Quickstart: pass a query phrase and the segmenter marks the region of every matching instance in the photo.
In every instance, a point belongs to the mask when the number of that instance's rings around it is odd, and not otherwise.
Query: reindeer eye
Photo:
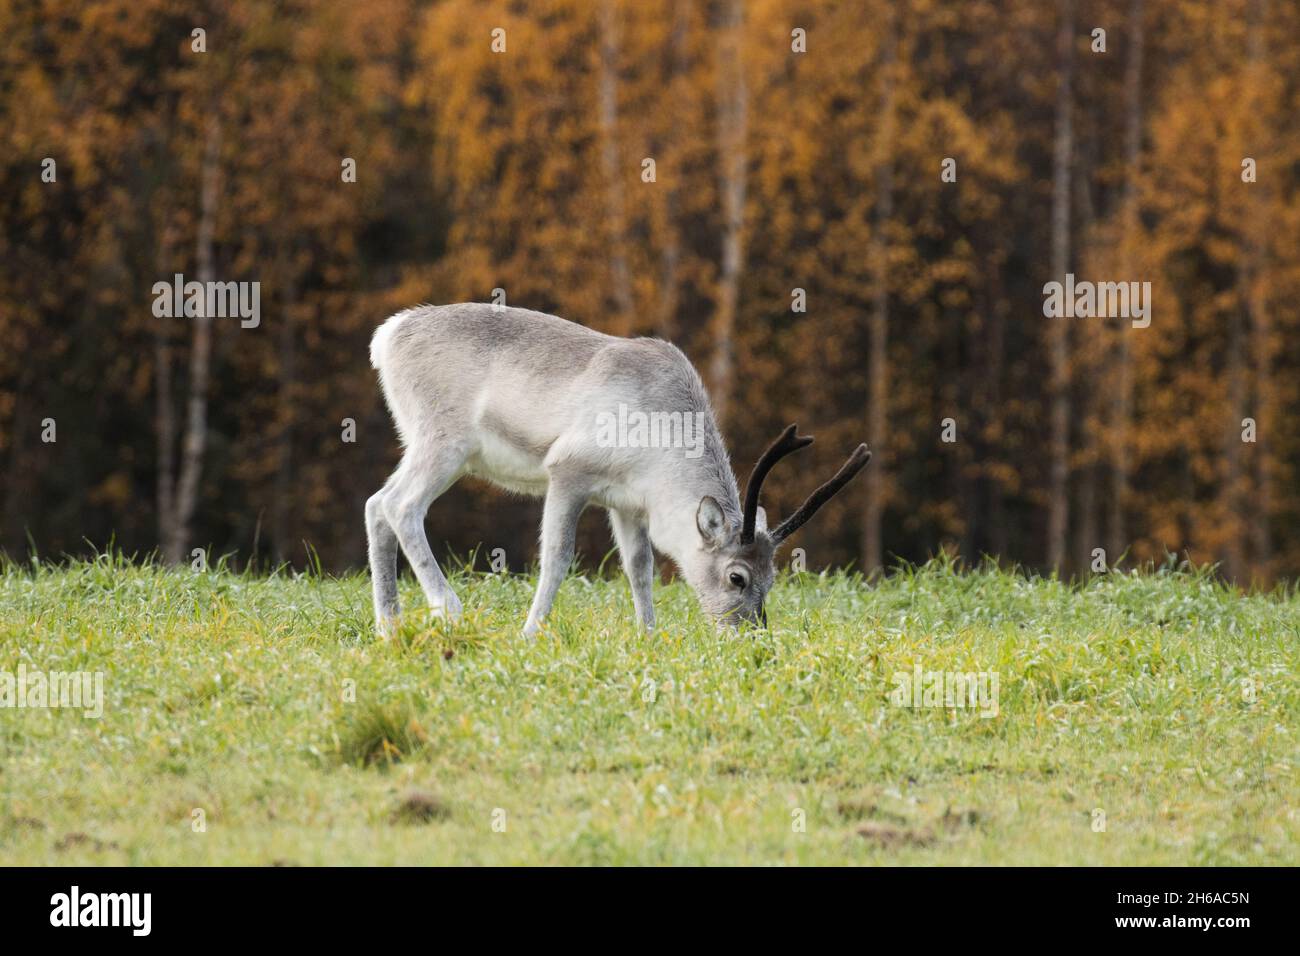
[[[738,589],[744,589],[747,584],[747,578],[742,572],[732,571],[729,576],[730,583]]]

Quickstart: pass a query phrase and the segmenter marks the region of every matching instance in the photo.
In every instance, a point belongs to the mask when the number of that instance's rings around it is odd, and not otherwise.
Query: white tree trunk
[[[166,557],[173,563],[184,561],[189,543],[207,439],[207,403],[212,343],[212,318],[204,308],[201,315],[193,317],[194,329],[190,358],[186,426],[180,470],[175,497],[175,515],[171,537],[166,546]],[[214,242],[220,179],[221,122],[214,117],[208,124],[201,172],[200,209],[196,246],[197,280],[205,284],[215,280]]]
[[[1049,569],[1061,570],[1065,557],[1069,515],[1068,498],[1070,405],[1069,390],[1069,327],[1064,316],[1049,319],[1050,398],[1049,493],[1046,558]],[[1070,219],[1073,146],[1072,95],[1074,42],[1074,21],[1073,0],[1063,0],[1058,36],[1058,55],[1061,66],[1056,109],[1051,236],[1051,264],[1053,281],[1063,281],[1070,264]]]
[[[1138,217],[1136,186],[1140,160],[1142,119],[1142,83],[1144,48],[1144,0],[1132,0],[1130,13],[1129,48],[1125,79],[1126,118],[1125,143],[1126,168],[1123,198],[1121,247],[1123,251],[1124,277],[1133,276],[1136,266],[1132,252],[1136,237]],[[1130,468],[1129,432],[1132,410],[1132,357],[1128,338],[1132,330],[1121,322],[1117,330],[1116,349],[1116,391],[1113,410],[1112,434],[1113,446],[1107,541],[1108,559],[1113,562],[1128,549],[1125,508],[1129,492]]]
[[[881,103],[875,179],[876,190],[870,254],[873,277],[873,302],[868,323],[868,370],[867,441],[877,457],[864,476],[865,504],[861,534],[862,567],[865,573],[872,574],[881,568],[883,561],[882,523],[885,489],[885,477],[881,452],[887,445],[888,361],[889,284],[887,230],[893,210],[894,172],[893,161],[896,85],[897,16],[892,7],[881,56]]]
[[[1272,398],[1272,365],[1271,324],[1266,295],[1260,284],[1260,278],[1267,268],[1265,247],[1267,242],[1268,219],[1263,211],[1273,207],[1272,183],[1266,178],[1251,187],[1250,196],[1255,202],[1257,214],[1248,217],[1248,243],[1244,260],[1245,272],[1243,293],[1248,314],[1254,402],[1251,410],[1256,421],[1258,438],[1252,449],[1254,478],[1253,509],[1249,529],[1251,557],[1255,570],[1266,579],[1270,578],[1272,554],[1270,518],[1272,491],[1269,462],[1274,418],[1270,405]],[[1268,67],[1265,46],[1265,33],[1269,0],[1254,0],[1251,6],[1248,42],[1249,70],[1253,92],[1257,92]]]
[[[164,556],[171,560],[170,543],[175,535],[175,460],[176,426],[172,392],[173,384],[171,347],[171,323],[174,319],[160,318],[155,319],[154,332],[155,362],[155,422],[157,435],[156,506],[159,539],[164,549]],[[156,269],[157,276],[168,274],[173,238],[172,228],[163,226],[158,242]]]
[[[658,304],[655,325],[656,335],[671,341],[675,334],[679,296],[681,248],[681,237],[677,222],[678,208],[678,184],[681,180],[681,171],[676,169],[665,189],[663,212],[664,243],[661,255],[661,293]],[[687,42],[690,9],[688,0],[677,0],[674,10],[674,23],[670,43],[672,54],[664,94],[671,97],[676,95],[680,80],[686,71]]]
[[[723,210],[722,260],[715,319],[714,351],[710,375],[714,410],[720,423],[727,421],[734,385],[734,332],[739,296],[739,285],[744,263],[743,230],[747,183],[747,118],[748,97],[741,54],[742,0],[727,0],[718,40],[718,144],[720,171],[720,190]]]
[[[599,108],[602,133],[602,164],[606,182],[609,237],[609,265],[614,303],[617,313],[614,329],[618,334],[626,336],[633,332],[634,306],[626,254],[626,218],[623,185],[625,175],[620,162],[618,139],[618,60],[619,40],[618,17],[615,0],[603,0],[600,11]]]

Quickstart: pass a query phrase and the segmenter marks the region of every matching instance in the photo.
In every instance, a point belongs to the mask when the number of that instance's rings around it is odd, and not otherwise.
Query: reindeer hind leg
[[[434,557],[424,530],[424,519],[430,505],[460,477],[467,455],[466,450],[449,443],[442,443],[435,446],[409,447],[397,471],[388,484],[381,500],[383,513],[415,574],[434,613],[456,619],[461,615],[462,606]]]

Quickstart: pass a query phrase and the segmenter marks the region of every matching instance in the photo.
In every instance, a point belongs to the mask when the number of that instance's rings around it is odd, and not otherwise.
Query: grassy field
[[[870,588],[854,576],[783,575],[769,600],[770,633],[717,635],[701,618],[684,585],[656,588],[661,631],[637,634],[625,581],[573,577],[564,585],[548,634],[532,643],[519,636],[532,586],[529,578],[460,572],[454,581],[468,615],[455,629],[413,616],[398,639],[381,644],[371,634],[368,579],[165,570],[108,556],[86,564],[8,566],[0,572],[0,671],[103,671],[104,715],[96,720],[70,709],[0,708],[0,864],[1295,864],[1300,861],[1297,754],[1300,708],[1300,598],[1283,594],[1240,596],[1193,572],[1098,576],[1082,588],[993,570],[958,574],[942,563],[899,573]],[[898,672],[996,673],[998,716],[955,707],[909,707],[892,700]],[[413,582],[403,582],[406,607],[423,608]]]

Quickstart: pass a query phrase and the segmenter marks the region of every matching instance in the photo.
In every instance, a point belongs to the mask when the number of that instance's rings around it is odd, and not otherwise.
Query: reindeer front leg
[[[611,509],[610,520],[625,572],[630,582],[635,610],[640,624],[646,631],[653,631],[655,626],[655,614],[653,604],[653,582],[655,570],[655,558],[648,530],[643,519],[639,519],[619,510]]]
[[[573,560],[578,520],[588,500],[589,490],[586,482],[552,472],[544,505],[541,536],[540,571],[539,582],[523,632],[526,637],[534,636],[550,610],[559,588]]]

